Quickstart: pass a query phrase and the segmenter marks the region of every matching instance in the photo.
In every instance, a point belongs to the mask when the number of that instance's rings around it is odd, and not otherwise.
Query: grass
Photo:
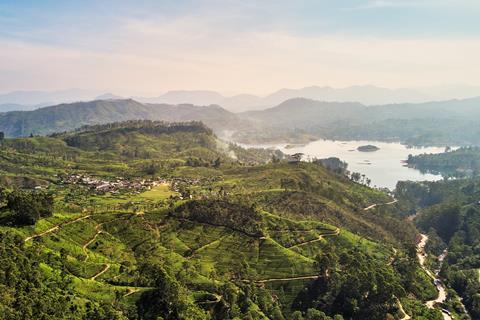
[[[76,291],[82,295],[87,296],[89,299],[92,298],[97,301],[100,301],[106,303],[113,303],[115,300],[115,292],[120,290],[120,288],[106,284],[96,281],[74,277],[72,280],[72,286]]]
[[[132,199],[133,200],[139,199],[140,200],[165,200],[172,196],[177,195],[178,193],[171,191],[169,185],[167,184],[162,184],[154,187],[150,190],[140,194]]]

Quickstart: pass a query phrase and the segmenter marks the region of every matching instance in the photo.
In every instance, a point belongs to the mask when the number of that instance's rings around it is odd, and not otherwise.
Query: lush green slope
[[[429,319],[438,319],[437,315],[422,306],[421,301],[432,298],[435,290],[419,267],[415,254],[411,255],[416,233],[412,224],[397,218],[397,206],[388,195],[358,184],[315,163],[291,163],[277,159],[271,163],[272,152],[245,149],[220,143],[208,128],[199,123],[173,124],[144,121],[92,126],[49,137],[37,137],[5,140],[0,150],[0,164],[4,181],[30,187],[41,181],[49,185],[42,190],[18,191],[8,188],[0,193],[0,230],[4,244],[1,259],[9,260],[9,264],[0,264],[0,285],[8,289],[0,303],[0,310],[14,319],[28,318],[30,310],[41,308],[41,314],[50,319],[266,319],[286,319],[304,317],[308,319],[369,319],[402,318],[398,298],[416,314],[430,314]],[[37,291],[32,291],[23,280],[30,269]],[[15,260],[22,260],[22,271],[11,272]],[[41,295],[51,297],[48,301],[38,302]],[[14,180],[21,175],[30,183]],[[145,180],[159,183],[141,185]],[[67,305],[66,309],[56,308],[58,304]],[[104,190],[104,184],[115,186]]]
[[[22,183],[26,185],[35,185],[35,178],[49,181],[56,180],[55,175],[75,172],[116,176],[136,176],[166,174],[176,167],[207,168],[223,162],[232,164],[236,162],[254,164],[269,161],[272,157],[283,158],[283,153],[260,149],[245,149],[219,140],[210,129],[198,122],[174,124],[144,120],[142,121],[129,121],[121,123],[84,127],[74,132],[59,134],[48,137],[39,137],[8,139],[4,140],[0,149],[0,177],[6,183]]]
[[[131,212],[98,213],[80,220],[81,215],[57,214],[32,227],[16,228],[26,240],[28,235],[41,235],[33,239],[37,248],[45,253],[51,252],[58,257],[54,265],[46,264],[56,272],[65,271],[66,290],[75,297],[71,307],[77,310],[87,310],[89,300],[95,308],[108,308],[109,313],[120,313],[130,318],[133,309],[143,318],[154,306],[158,307],[157,314],[165,315],[167,311],[154,296],[160,289],[162,298],[175,305],[169,318],[223,318],[237,316],[278,319],[277,313],[287,316],[294,310],[320,309],[330,314],[338,313],[365,320],[375,307],[376,313],[372,319],[381,319],[386,312],[395,312],[396,306],[391,294],[401,297],[405,294],[401,287],[402,277],[388,263],[393,252],[388,248],[328,225],[313,221],[294,221],[263,212],[257,212],[257,224],[263,234],[250,234],[242,231],[249,219],[237,220],[240,216],[228,209],[219,210],[215,201],[204,201],[200,204],[190,203],[189,208],[212,206],[211,212],[203,211],[206,216],[227,214],[226,219],[212,222],[187,215],[181,206],[173,211],[156,211],[138,215]],[[165,297],[165,290],[157,281],[168,282],[168,290],[180,291],[182,306],[177,297]],[[314,302],[319,298],[340,299],[340,305]],[[379,296],[364,298],[364,294],[376,286]],[[360,268],[373,277],[354,278]],[[355,299],[361,307],[360,314],[349,299]],[[237,210],[242,205],[230,204],[231,209]],[[350,286],[359,286],[357,291],[351,291]],[[354,267],[348,259],[354,259],[357,263]],[[61,226],[50,233],[52,226]],[[32,240],[27,240],[28,247]]]
[[[67,104],[62,104],[30,111],[21,111],[9,112],[0,114],[0,130],[10,137],[46,134],[71,130],[82,126],[108,123],[120,121],[144,119],[153,120],[176,121],[202,121],[216,130],[229,130],[233,127],[238,128],[241,121],[233,114],[217,106],[198,107],[191,105],[180,105],[176,106],[164,104],[142,104],[129,98],[128,100],[100,100]]]

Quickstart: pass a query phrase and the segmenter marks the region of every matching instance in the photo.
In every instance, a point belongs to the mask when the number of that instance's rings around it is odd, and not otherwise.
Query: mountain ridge
[[[447,100],[456,98],[463,99],[480,95],[480,87],[458,85],[416,88],[401,88],[393,89],[370,85],[354,85],[345,87],[335,88],[327,86],[309,86],[296,89],[284,88],[265,95],[257,95],[246,93],[227,95],[211,90],[172,90],[156,96],[126,95],[122,94],[118,95],[108,92],[101,92],[90,90],[72,89],[53,91],[16,91],[0,94],[0,104],[15,104],[33,106],[41,106],[101,99],[122,99],[130,97],[140,102],[146,103],[186,104],[203,105],[218,104],[233,112],[242,112],[250,110],[259,110],[275,106],[288,99],[301,97],[315,100],[345,102],[357,101],[366,105],[381,105],[397,103],[417,103],[431,101]]]
[[[237,124],[241,121],[237,116],[218,106],[196,106],[184,104],[175,106],[164,104],[143,104],[132,99],[124,99],[122,100],[98,100],[86,102],[67,103],[46,107],[31,111],[16,111],[0,114],[0,130],[8,136],[44,135],[62,131],[68,131],[85,125],[100,124],[121,121],[143,119],[173,121],[187,121],[194,120],[203,121],[214,129],[221,130],[231,127],[233,123]]]
[[[298,136],[299,132],[306,136],[313,136],[319,138],[339,140],[372,140],[396,142],[413,145],[478,145],[478,133],[475,128],[479,126],[480,112],[480,97],[420,103],[411,103],[368,106],[358,103],[325,102],[302,98],[290,99],[275,107],[258,111],[250,111],[238,114],[243,118],[257,122],[257,127],[251,131],[238,132],[233,138],[244,143],[266,143],[293,136]]]

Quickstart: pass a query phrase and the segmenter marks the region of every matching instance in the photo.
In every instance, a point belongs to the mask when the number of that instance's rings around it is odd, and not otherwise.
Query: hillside
[[[439,173],[446,177],[464,177],[477,176],[480,169],[480,149],[477,147],[464,147],[454,150],[447,150],[447,152],[436,154],[425,154],[408,157],[408,165],[424,172],[430,172]]]
[[[30,185],[33,177],[46,181],[53,180],[52,173],[63,174],[74,169],[77,173],[96,172],[110,176],[119,175],[135,176],[147,174],[151,175],[168,172],[173,168],[184,165],[191,167],[206,168],[221,163],[257,164],[269,161],[274,157],[281,159],[284,154],[275,151],[262,149],[246,149],[219,140],[208,127],[199,122],[181,123],[172,123],[144,120],[134,120],[125,122],[91,126],[84,126],[73,132],[61,133],[46,137],[17,138],[4,140],[0,149],[1,154],[0,171],[4,176],[4,181],[21,181]]]
[[[163,104],[142,104],[130,99],[125,100],[100,100],[59,105],[21,112],[17,111],[0,114],[0,130],[10,137],[15,137],[32,135],[42,135],[71,130],[86,125],[102,124],[121,121],[142,119],[172,121],[189,121],[193,120],[202,121],[217,131],[230,129],[240,123],[235,115],[217,106],[198,107],[191,105],[181,105],[175,106]]]
[[[384,319],[387,314],[399,319],[403,317],[399,301],[410,314],[442,319],[437,311],[428,309],[420,302],[434,297],[435,290],[408,249],[414,245],[416,234],[413,225],[399,218],[400,206],[384,193],[353,182],[343,175],[329,171],[320,164],[260,160],[255,164],[241,161],[241,154],[273,157],[261,151],[220,146],[212,130],[199,123],[169,123],[144,121],[128,122],[84,127],[76,131],[45,137],[6,139],[0,148],[0,166],[5,188],[0,193],[1,271],[16,270],[8,281],[0,277],[0,286],[14,285],[17,290],[3,290],[0,308],[11,319],[22,319],[31,312],[30,305],[43,305],[38,315],[54,319],[157,319],[222,319],[238,317],[252,319],[318,318],[327,315],[336,319]],[[22,190],[12,188],[20,175],[29,181]],[[36,181],[43,181],[41,189],[32,189]],[[36,283],[35,290],[29,290],[28,282]]]
[[[299,127],[303,126],[310,128],[313,126],[324,126],[341,118],[353,120],[359,117],[366,109],[365,105],[358,103],[323,102],[302,98],[287,100],[275,107],[260,111],[253,111],[242,114],[249,118],[268,123],[273,126],[284,126]]]
[[[218,134],[242,143],[261,144],[265,143],[306,142],[322,138],[340,140],[370,140],[395,141],[411,145],[477,145],[480,114],[480,102],[479,98],[411,104],[367,106],[354,102],[324,102],[302,98],[289,99],[275,107],[260,111],[252,111],[236,114],[230,112],[217,105],[206,106],[157,104],[143,104],[131,99],[123,100],[100,100],[57,105],[29,111],[0,113],[0,129],[9,137],[15,137],[32,135],[42,135],[71,130],[86,125],[102,124],[111,122],[143,119],[179,122],[184,121],[201,121],[210,127]]]
[[[472,319],[480,318],[480,309],[478,305],[478,293],[480,289],[480,255],[476,249],[480,244],[479,239],[480,227],[480,209],[479,205],[480,191],[480,180],[476,179],[463,179],[425,183],[405,183],[399,190],[397,198],[408,200],[417,212],[415,222],[428,236],[430,242],[427,246],[428,257],[427,261],[433,269],[437,269],[449,288],[449,296],[444,305],[455,312],[459,319],[471,319],[463,313],[466,308]]]
[[[286,101],[275,107],[265,110],[248,112],[240,114],[243,118],[257,122],[256,130],[237,132],[234,138],[240,141],[265,143],[269,141],[278,141],[281,137],[284,141],[290,137],[312,137],[342,140],[369,140],[396,141],[412,145],[478,145],[478,130],[480,111],[480,98],[422,103],[418,104],[403,104],[368,106],[357,103],[324,102],[299,98]]]

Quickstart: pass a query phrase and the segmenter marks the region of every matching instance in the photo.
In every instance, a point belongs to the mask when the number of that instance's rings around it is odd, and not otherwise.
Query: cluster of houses
[[[179,177],[168,179],[163,178],[147,179],[130,179],[118,177],[112,179],[108,179],[81,174],[76,173],[58,176],[60,184],[69,185],[80,185],[88,188],[98,194],[103,194],[107,193],[114,194],[132,193],[137,194],[150,190],[158,185],[167,184],[169,185],[171,190],[178,193],[177,199],[190,199],[200,195],[191,188],[192,186],[205,185],[210,184],[217,179],[215,177],[198,179],[193,178]],[[210,193],[214,192],[210,188]]]
[[[105,193],[109,192],[113,194],[125,191],[137,193],[143,192],[161,184],[167,183],[167,181],[163,179],[150,180],[142,179],[133,179],[117,178],[110,180],[101,179],[87,175],[81,174],[72,174],[60,177],[61,183],[66,184],[73,184],[86,186],[99,193]]]

